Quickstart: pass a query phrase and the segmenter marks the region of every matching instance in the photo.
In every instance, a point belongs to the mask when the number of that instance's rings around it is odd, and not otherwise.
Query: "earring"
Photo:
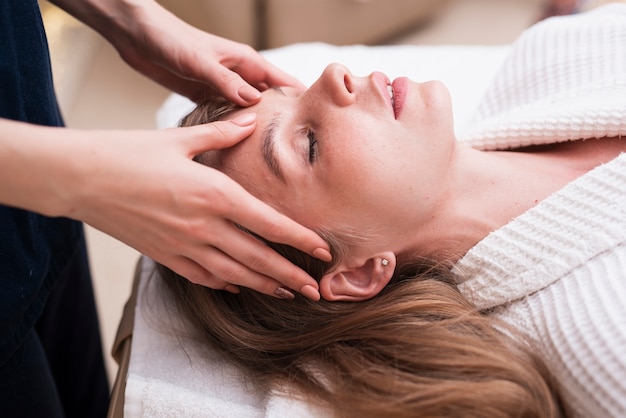
[[[387,259],[383,258],[381,261],[382,266],[388,266],[389,262]]]

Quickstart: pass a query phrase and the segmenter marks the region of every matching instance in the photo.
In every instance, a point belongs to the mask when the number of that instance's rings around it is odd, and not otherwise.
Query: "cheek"
[[[397,126],[377,120],[368,114],[367,117],[357,121],[347,121],[343,122],[344,129],[334,136],[322,158],[323,166],[319,173],[323,189],[335,196],[334,201],[339,202],[360,204],[384,190],[388,182],[392,182],[397,172],[405,163],[401,158],[406,155],[407,132],[399,133]]]
[[[331,191],[334,198],[330,204],[339,212],[333,219],[366,228],[372,228],[385,220],[426,205],[437,195],[448,167],[448,145],[440,138],[432,137],[440,133],[436,130],[422,133],[420,137],[416,137],[416,133],[405,128],[394,127],[385,133],[378,132],[379,136],[374,135],[374,130],[359,140],[350,141],[339,147],[335,164],[328,170],[327,189]]]

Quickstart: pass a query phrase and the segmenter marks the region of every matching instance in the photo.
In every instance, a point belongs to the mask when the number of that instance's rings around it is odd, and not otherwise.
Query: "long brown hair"
[[[556,385],[545,365],[534,352],[531,343],[515,330],[491,317],[481,314],[457,289],[455,277],[448,266],[426,259],[417,257],[397,267],[393,278],[378,296],[363,302],[315,302],[298,295],[291,301],[279,301],[272,297],[244,288],[236,295],[193,284],[160,265],[159,271],[183,315],[206,342],[242,368],[261,387],[284,384],[296,390],[295,396],[330,407],[340,417],[560,417],[566,415]],[[268,242],[271,247],[319,280],[330,266],[291,247]],[[232,107],[223,102],[209,102],[199,106],[183,124],[206,123]],[[341,257],[342,243],[335,236],[323,235],[330,244],[334,259]]]

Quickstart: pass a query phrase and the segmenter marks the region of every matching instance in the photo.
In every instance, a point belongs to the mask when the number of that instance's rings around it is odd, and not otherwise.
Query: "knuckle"
[[[237,74],[229,69],[225,68],[224,69],[224,70],[220,72],[218,76],[220,84],[225,86],[228,85],[238,82],[239,78],[238,74]],[[232,66],[235,67],[237,66]]]
[[[249,45],[247,44],[240,44],[242,48],[242,53],[246,54],[255,55],[257,54],[256,50]]]
[[[246,263],[250,269],[259,272],[267,270],[270,264],[268,258],[264,253],[259,251],[255,251],[247,256]]]
[[[284,237],[285,233],[285,226],[279,223],[272,222],[267,225],[266,230],[266,238],[272,241],[278,242]]]
[[[194,268],[188,268],[180,273],[182,277],[183,277],[190,282],[196,284],[202,284],[202,282],[207,281],[207,279],[206,275],[198,268],[192,267]]]
[[[199,198],[202,203],[204,216],[202,219],[206,220],[209,215],[213,215],[221,218],[225,218],[232,213],[234,206],[229,189],[229,180],[221,176],[215,176],[215,178],[201,190]]]
[[[198,270],[185,277],[188,281],[194,284],[199,285],[213,289],[219,290],[224,288],[227,284],[217,278],[216,276],[209,272]]]
[[[229,134],[227,129],[225,128],[231,124],[227,124],[222,121],[216,121],[210,123],[210,126],[214,132],[214,135],[220,137],[225,137]]]
[[[258,52],[248,44],[241,43],[237,43],[236,54],[228,56],[230,62],[229,63],[231,68],[248,61],[250,57],[257,56]]]
[[[242,274],[240,270],[235,268],[225,268],[220,271],[219,276],[220,281],[229,284],[240,284],[241,280]]]

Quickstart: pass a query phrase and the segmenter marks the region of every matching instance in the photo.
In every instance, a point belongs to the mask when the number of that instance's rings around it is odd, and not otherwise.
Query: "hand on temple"
[[[238,292],[237,286],[245,286],[273,296],[278,286],[286,286],[317,300],[317,283],[304,272],[253,237],[237,228],[238,224],[272,241],[284,242],[312,254],[319,248],[325,248],[326,244],[318,235],[292,221],[253,197],[235,182],[220,172],[189,161],[195,155],[206,150],[230,146],[249,135],[254,125],[253,114],[234,122],[220,122],[203,126],[166,130],[161,133],[138,132],[130,139],[126,133],[114,138],[102,138],[96,141],[108,143],[106,152],[99,151],[97,159],[89,164],[94,169],[85,178],[91,178],[88,194],[74,205],[76,217],[121,240],[194,282],[213,288]],[[115,161],[109,169],[103,170],[110,161]]]
[[[0,202],[51,216],[64,216],[83,221],[120,240],[194,282],[213,288],[238,292],[238,286],[245,286],[267,294],[280,297],[276,290],[280,285],[298,291],[313,299],[319,299],[317,283],[303,271],[250,235],[241,231],[235,223],[272,241],[282,242],[324,259],[329,259],[328,246],[317,234],[289,219],[255,198],[223,173],[192,161],[192,157],[205,150],[231,146],[249,135],[255,127],[254,115],[248,113],[236,119],[198,126],[157,131],[86,131],[57,128],[38,127],[26,124],[0,120],[0,129],[8,135],[0,144],[0,154],[7,156],[0,170],[0,177],[13,180],[0,183]]]

